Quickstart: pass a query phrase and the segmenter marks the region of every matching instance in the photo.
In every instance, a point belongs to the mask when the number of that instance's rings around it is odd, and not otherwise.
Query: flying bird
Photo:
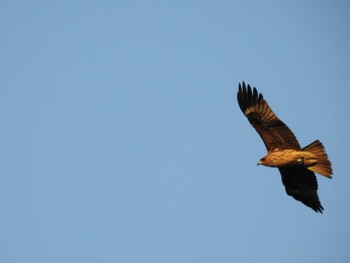
[[[267,155],[259,160],[258,165],[263,165],[271,167],[278,167],[282,178],[282,182],[288,195],[301,202],[315,211],[322,213],[324,209],[317,194],[318,186],[315,172],[328,178],[332,178],[332,167],[324,147],[320,141],[316,140],[304,148],[301,148],[298,141],[293,133],[273,112],[261,94],[259,94],[256,88],[253,89],[248,85],[243,82],[238,89],[237,97],[240,108],[250,123],[258,133],[263,141],[267,149]]]

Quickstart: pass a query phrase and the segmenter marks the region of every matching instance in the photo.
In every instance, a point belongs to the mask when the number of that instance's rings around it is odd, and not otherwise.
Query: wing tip
[[[262,100],[263,100],[263,95],[260,93],[258,91],[254,86],[253,88],[248,84],[246,84],[243,80],[241,84],[240,82],[238,86],[237,98],[239,105],[243,113],[245,112],[245,109],[256,103],[257,103]]]
[[[323,214],[324,209],[322,205],[320,203],[319,206],[315,207],[312,207],[312,208],[316,213],[320,213]]]

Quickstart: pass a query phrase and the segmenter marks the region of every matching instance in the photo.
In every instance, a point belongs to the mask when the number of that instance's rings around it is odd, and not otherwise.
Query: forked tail
[[[328,159],[328,155],[325,151],[324,147],[320,141],[316,140],[307,146],[302,149],[303,150],[309,152],[310,152],[316,155],[318,159],[318,161],[316,165],[307,167],[307,169],[308,169],[314,172],[329,178],[332,178],[331,173],[332,175],[332,168],[331,163]]]

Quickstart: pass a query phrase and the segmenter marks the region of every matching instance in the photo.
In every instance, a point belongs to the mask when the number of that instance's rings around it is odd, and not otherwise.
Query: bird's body
[[[271,167],[277,167],[281,174],[283,183],[286,189],[287,194],[293,196],[296,200],[300,201],[314,210],[322,213],[323,209],[318,197],[317,192],[318,184],[314,172],[315,172],[331,179],[332,170],[330,161],[321,142],[317,140],[305,147],[301,148],[296,138],[291,130],[276,116],[262,96],[254,87],[253,91],[250,86],[246,87],[244,81],[241,87],[239,83],[239,90],[237,94],[238,103],[242,111],[249,121],[259,134],[263,141],[266,147],[268,152],[266,156],[260,159],[259,164]]]
[[[310,152],[299,150],[290,149],[286,149],[284,150],[276,150],[269,153],[258,162],[259,165],[263,165],[271,167],[278,167],[298,165],[311,166],[315,165],[318,163],[318,159],[316,155]]]

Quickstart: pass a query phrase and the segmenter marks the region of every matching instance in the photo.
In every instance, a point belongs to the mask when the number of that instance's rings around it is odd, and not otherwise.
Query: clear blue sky
[[[0,5],[0,160],[0,263],[75,262],[175,263],[182,262],[349,262],[350,215],[348,157],[350,149],[349,135],[350,57],[350,5],[344,1],[241,1],[2,1]],[[242,80],[258,88],[278,116],[292,129],[303,147],[317,138],[324,143],[334,168],[333,180],[318,176],[320,198],[325,210],[322,216],[286,195],[277,169],[256,166],[257,161],[266,153],[263,143],[240,111],[236,99],[237,86]]]

